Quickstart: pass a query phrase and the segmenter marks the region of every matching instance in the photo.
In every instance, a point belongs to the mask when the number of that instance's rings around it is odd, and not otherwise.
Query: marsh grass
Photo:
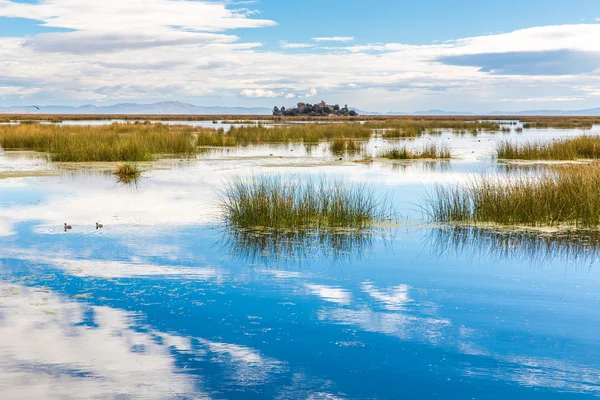
[[[450,187],[439,186],[428,202],[428,213],[434,221],[443,223],[476,224],[484,224],[488,223],[506,226],[551,227],[569,227],[591,229],[598,229],[600,225],[600,165],[580,165],[578,166],[561,166],[547,170],[539,175],[526,175],[498,177],[483,176],[462,187]]]
[[[171,126],[159,124],[133,124],[127,123],[101,126],[61,126],[46,124],[0,126],[0,147],[9,150],[30,150],[48,153],[52,161],[67,162],[92,162],[97,161],[120,162],[129,162],[150,161],[155,159],[157,155],[190,155],[198,152],[194,142],[194,132],[201,132],[205,129],[180,126]]]
[[[350,186],[338,181],[329,181],[323,178],[319,180],[290,177],[259,176],[245,180],[238,178],[229,183],[221,196],[220,203],[221,210],[227,225],[237,228],[288,230],[309,229],[358,229],[368,227],[375,223],[391,220],[393,216],[391,208],[385,199],[377,196],[368,188],[362,185]]]
[[[577,119],[569,118],[554,118],[553,117],[535,120],[528,120],[522,125],[526,129],[546,129],[550,128],[555,129],[583,129],[587,130],[592,129],[593,125],[600,123],[600,119],[584,118]]]
[[[521,160],[566,160],[589,159],[596,159],[600,158],[600,136],[582,136],[571,139],[564,139],[546,143],[538,142],[534,142],[522,144],[517,144],[509,142],[503,142],[499,143],[496,149],[496,155],[498,159]]]
[[[379,157],[394,160],[402,160],[425,159],[451,159],[451,152],[447,146],[439,146],[433,143],[429,143],[422,150],[408,150],[406,147],[402,147],[384,151]]]
[[[207,130],[198,133],[197,138],[197,144],[200,146],[243,146],[255,144],[276,143],[289,143],[293,142],[316,143],[326,140],[341,139],[369,139],[372,135],[372,130],[357,123],[313,124],[303,124],[284,126],[267,126],[260,124],[253,126],[233,127],[227,132],[220,130],[211,132]]]
[[[388,138],[407,137],[419,137],[428,134],[432,135],[441,134],[443,130],[449,130],[458,133],[470,133],[475,135],[484,131],[496,131],[500,130],[500,126],[497,122],[481,121],[438,120],[416,120],[393,119],[382,121],[369,121],[364,124],[365,127],[380,130],[384,130],[383,135]]]

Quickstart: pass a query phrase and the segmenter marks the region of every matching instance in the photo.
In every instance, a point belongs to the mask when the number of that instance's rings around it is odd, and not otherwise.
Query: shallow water
[[[332,157],[325,144],[309,149],[302,145],[258,146],[206,153],[192,160],[164,160],[146,173],[136,187],[119,185],[112,176],[93,168],[75,172],[28,154],[0,153],[0,171],[8,174],[0,183],[0,390],[3,399],[50,398],[385,399],[389,398],[444,399],[580,399],[600,397],[600,271],[593,239],[553,235],[521,235],[446,229],[426,223],[421,207],[435,184],[460,184],[481,173],[505,173],[490,156],[497,140],[545,140],[578,134],[582,131],[539,130],[519,134],[443,135],[408,141],[409,146],[420,146],[429,141],[447,141],[458,159],[447,162],[378,162],[357,165],[351,157]],[[401,217],[397,226],[377,228],[372,234],[318,239],[307,237],[281,242],[275,237],[257,238],[223,229],[216,200],[227,178],[255,174],[282,174],[300,178],[323,176],[371,185],[378,194],[391,196]],[[393,143],[380,139],[369,142],[368,151],[374,154]],[[74,227],[67,233],[61,228],[65,221]],[[9,176],[27,170],[32,176]],[[56,176],[36,176],[51,170]],[[96,231],[95,222],[102,222],[105,227]]]

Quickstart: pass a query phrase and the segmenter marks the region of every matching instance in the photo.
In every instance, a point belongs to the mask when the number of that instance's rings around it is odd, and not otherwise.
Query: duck
[[[67,223],[64,223],[64,229],[65,231],[73,229],[72,228],[72,226],[71,225],[67,225]]]
[[[104,227],[103,224],[96,223],[96,229],[99,229]]]

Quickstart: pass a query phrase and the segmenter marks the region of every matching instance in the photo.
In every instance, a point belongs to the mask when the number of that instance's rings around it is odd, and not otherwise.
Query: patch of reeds
[[[450,187],[439,186],[434,195],[429,200],[428,212],[434,221],[443,223],[476,224],[489,223],[508,226],[547,227],[570,227],[592,229],[600,228],[600,165],[579,165],[577,166],[562,166],[547,170],[539,175],[526,175],[498,177],[483,176],[462,187]]]
[[[371,129],[367,128],[362,125],[357,123],[347,124],[303,124],[284,126],[268,126],[262,125],[235,127],[231,128],[227,133],[222,130],[212,132],[207,130],[198,133],[197,138],[197,145],[202,146],[242,146],[254,144],[302,142],[307,143],[317,143],[324,140],[341,139],[367,139],[371,137],[372,133]]]
[[[550,128],[555,129],[585,129],[587,130],[592,129],[593,125],[600,123],[600,119],[582,118],[566,118],[548,118],[523,122],[523,127],[527,129],[546,129]]]
[[[92,162],[97,161],[124,162],[152,161],[158,155],[189,155],[197,152],[194,137],[194,133],[205,129],[180,126],[172,126],[160,124],[133,124],[127,123],[98,126],[62,126],[46,124],[0,126],[0,147],[9,150],[30,150],[48,153],[53,161],[68,162]]]
[[[549,142],[533,142],[522,144],[517,144],[509,142],[503,142],[499,143],[496,149],[496,154],[498,159],[520,160],[566,160],[589,159],[596,159],[600,158],[600,136],[584,136],[571,139],[565,139]]]
[[[451,152],[447,146],[439,146],[434,143],[426,144],[421,150],[408,150],[405,146],[384,151],[379,157],[394,160],[401,160],[424,159],[451,159]]]
[[[500,126],[497,122],[483,121],[440,120],[421,120],[399,119],[392,119],[381,121],[369,121],[364,124],[368,128],[380,130],[384,130],[383,135],[390,138],[401,137],[419,137],[426,134],[439,134],[444,130],[449,130],[458,133],[465,133],[469,132],[475,134],[485,131],[496,131],[500,130]]]
[[[220,206],[227,225],[236,228],[292,229],[363,228],[392,218],[393,214],[384,199],[379,198],[368,188],[362,185],[350,186],[338,181],[329,181],[323,178],[319,180],[288,177],[259,176],[245,180],[238,178],[229,183],[220,198]]]

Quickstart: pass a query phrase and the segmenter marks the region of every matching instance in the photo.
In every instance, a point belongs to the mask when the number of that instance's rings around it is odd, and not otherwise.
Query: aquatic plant
[[[429,143],[421,150],[409,150],[405,147],[396,148],[383,152],[379,157],[384,158],[394,160],[429,159],[447,159],[451,158],[451,151],[445,146],[439,146],[433,143]]]
[[[305,142],[303,143],[317,143],[324,140],[356,138],[354,139],[369,139],[372,135],[372,131],[362,125],[357,123],[351,124],[304,124],[284,126],[266,126],[262,124],[252,126],[232,127],[226,134],[223,130],[215,131],[205,130],[197,133],[197,142],[198,146],[242,146],[253,144],[276,143]]]
[[[189,155],[198,152],[194,142],[194,132],[200,132],[204,129],[182,126],[171,126],[160,124],[135,124],[127,123],[98,126],[62,126],[46,124],[22,125],[6,125],[0,126],[0,147],[12,150],[30,150],[49,153],[51,160],[60,162],[125,161],[129,162],[148,161],[155,159],[157,155]]]
[[[483,176],[472,181],[466,185],[454,187],[438,186],[433,196],[429,197],[427,212],[434,221],[445,223],[473,224],[490,223],[507,226],[552,227],[568,227],[597,229],[600,225],[600,166],[593,165],[563,166],[546,170],[539,175],[525,175],[498,177]]]
[[[363,185],[350,186],[339,181],[320,180],[291,177],[259,176],[246,180],[238,178],[229,183],[221,196],[220,206],[226,225],[241,228],[292,229],[359,228],[367,227],[375,223],[393,219],[393,212],[384,198],[378,197],[367,187]]]
[[[113,174],[117,177],[117,182],[125,184],[130,184],[138,181],[141,176],[142,170],[135,164],[129,163],[125,163],[117,166]]]
[[[344,139],[335,139],[330,142],[330,150],[332,154],[340,155],[348,153],[349,154],[354,154],[359,153],[362,149],[360,143],[354,140]]]
[[[496,155],[498,159],[527,160],[566,160],[589,159],[596,159],[600,158],[600,136],[582,136],[578,138],[557,140],[552,142],[533,142],[522,144],[517,144],[510,142],[503,142],[499,143],[496,149]]]

